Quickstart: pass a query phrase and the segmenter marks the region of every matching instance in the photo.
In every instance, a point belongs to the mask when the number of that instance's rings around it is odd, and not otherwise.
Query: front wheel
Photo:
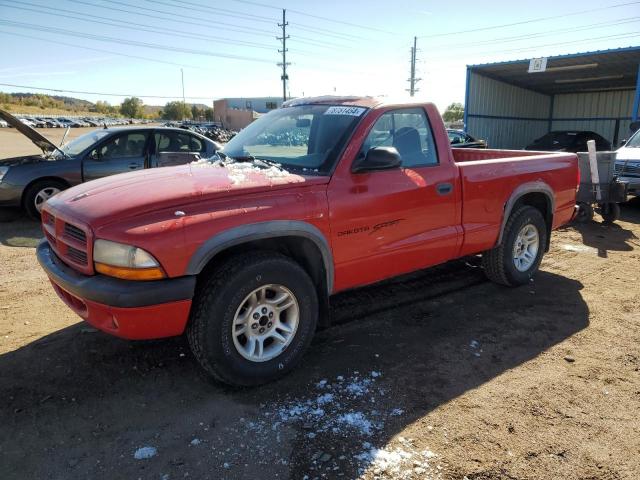
[[[546,223],[540,211],[530,206],[524,206],[513,212],[506,223],[501,244],[483,254],[483,267],[488,278],[497,283],[509,286],[516,286],[528,283],[538,269],[543,256],[548,234]]]
[[[35,183],[28,188],[24,196],[24,207],[28,215],[35,220],[39,220],[42,208],[47,200],[68,187],[60,181],[54,180],[43,180]]]
[[[262,384],[279,378],[295,367],[302,357],[310,342],[315,331],[318,317],[318,300],[314,284],[303,268],[289,257],[273,252],[259,252],[229,258],[204,280],[195,297],[187,336],[194,355],[204,369],[217,380],[236,386],[252,386]]]

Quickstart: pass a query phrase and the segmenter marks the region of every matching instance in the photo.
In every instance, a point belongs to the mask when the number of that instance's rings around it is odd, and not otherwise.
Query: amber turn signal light
[[[95,262],[95,270],[102,274],[117,278],[128,280],[137,280],[141,281],[150,280],[156,280],[165,278],[165,274],[160,267],[142,268],[130,268],[113,266],[101,263]]]

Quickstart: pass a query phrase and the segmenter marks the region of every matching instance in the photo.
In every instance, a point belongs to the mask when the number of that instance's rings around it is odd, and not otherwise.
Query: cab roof
[[[282,108],[304,105],[336,105],[355,106],[369,108],[376,108],[385,105],[417,105],[425,103],[413,100],[402,99],[398,101],[384,97],[360,96],[339,96],[325,95],[327,96],[307,97],[297,98],[284,102]]]

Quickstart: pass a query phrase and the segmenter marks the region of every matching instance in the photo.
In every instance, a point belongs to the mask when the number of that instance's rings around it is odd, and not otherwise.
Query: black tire
[[[582,202],[578,202],[578,212],[576,216],[575,220],[580,223],[586,223],[592,220],[594,216],[594,211],[592,206],[588,203]]]
[[[40,213],[36,205],[36,199],[39,193],[47,189],[56,189],[60,191],[64,190],[68,187],[64,182],[51,179],[49,180],[44,180],[38,181],[31,185],[26,191],[23,198],[23,207],[28,215],[35,220],[40,220]]]
[[[254,386],[266,383],[282,377],[297,365],[308,347],[315,332],[318,319],[318,300],[315,287],[310,277],[300,265],[288,257],[274,252],[257,252],[230,257],[204,279],[195,296],[187,335],[193,354],[205,371],[219,381],[235,386]],[[297,329],[290,343],[285,350],[273,359],[261,362],[248,360],[240,354],[234,343],[232,329],[234,317],[246,297],[257,288],[269,284],[277,284],[286,287],[296,298],[299,308],[299,317]]]
[[[614,222],[620,218],[621,210],[619,204],[615,203],[607,203],[599,205],[599,212],[603,219],[605,223],[609,224]]]
[[[491,250],[484,252],[482,262],[486,276],[491,280],[496,283],[508,286],[518,286],[528,283],[537,271],[543,256],[548,234],[547,225],[540,211],[533,207],[527,206],[522,206],[512,213],[506,223],[501,244]],[[534,225],[538,232],[538,248],[534,263],[525,271],[521,271],[516,268],[513,259],[513,252],[518,234],[528,224]]]

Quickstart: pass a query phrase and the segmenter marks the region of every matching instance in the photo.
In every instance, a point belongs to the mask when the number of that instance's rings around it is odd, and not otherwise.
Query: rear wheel
[[[501,244],[483,254],[483,267],[488,278],[497,283],[509,286],[516,286],[528,283],[538,269],[543,256],[548,234],[547,226],[540,211],[530,206],[524,206],[511,214],[506,224]]]
[[[43,180],[35,183],[29,187],[25,193],[24,200],[24,207],[28,215],[35,220],[39,220],[41,211],[44,204],[48,199],[67,188],[67,185],[60,181],[54,180]]]
[[[605,223],[612,223],[620,218],[621,211],[620,206],[616,203],[607,203],[599,205],[599,212],[603,219]]]
[[[187,333],[188,339],[194,355],[204,369],[216,379],[228,384],[240,386],[250,386],[262,384],[279,378],[295,367],[302,357],[310,342],[315,331],[318,317],[318,302],[315,287],[309,276],[299,264],[284,255],[270,252],[260,252],[232,257],[220,265],[204,282],[197,292]]]
[[[576,216],[576,221],[580,223],[585,223],[590,221],[593,219],[594,213],[593,207],[588,203],[582,202],[578,202],[578,212]]]

